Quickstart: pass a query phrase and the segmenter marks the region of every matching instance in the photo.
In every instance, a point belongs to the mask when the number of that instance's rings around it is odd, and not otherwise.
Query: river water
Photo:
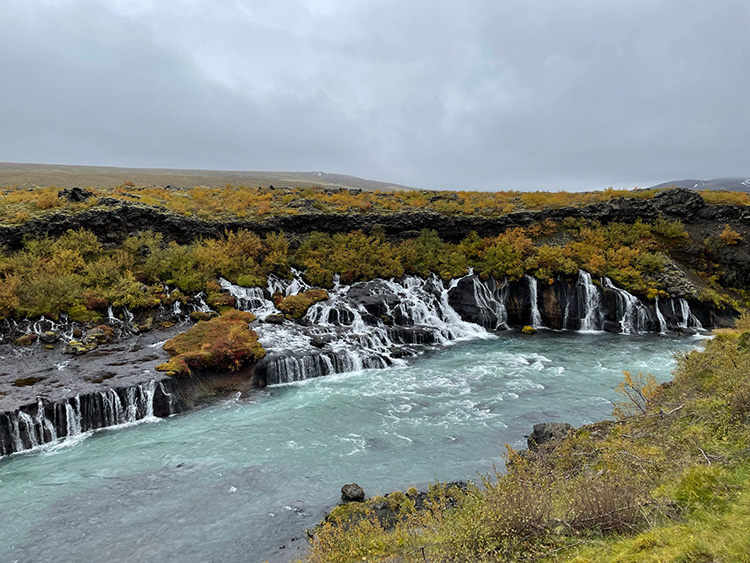
[[[314,525],[337,499],[342,484],[355,481],[370,495],[439,481],[475,478],[500,463],[504,443],[521,449],[533,424],[544,421],[559,421],[579,425],[609,416],[623,370],[648,371],[665,381],[674,365],[672,353],[698,346],[701,339],[544,331],[532,337],[509,332],[492,339],[464,342],[424,355],[405,367],[342,374],[272,387],[241,397],[233,397],[183,415],[95,434],[0,460],[0,562],[136,562],[179,561],[183,563],[289,561],[305,543],[304,530]]]

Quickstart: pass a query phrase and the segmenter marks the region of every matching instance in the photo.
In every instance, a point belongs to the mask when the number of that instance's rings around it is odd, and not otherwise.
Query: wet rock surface
[[[0,370],[0,412],[14,410],[23,405],[36,402],[38,396],[54,401],[99,390],[104,382],[110,387],[128,387],[160,376],[153,370],[154,366],[168,359],[168,354],[162,350],[161,343],[184,330],[187,326],[176,326],[168,330],[160,330],[141,335],[136,335],[108,344],[101,345],[94,351],[80,357],[73,357],[65,354],[64,349],[60,344],[52,351],[38,345],[23,350],[0,344],[0,359],[2,363]],[[40,379],[38,384],[21,389],[12,387],[15,379],[35,377]]]
[[[71,339],[63,346],[54,344],[61,336],[53,331],[43,332],[51,342],[44,344],[41,338],[26,347],[20,348],[7,344],[0,345],[0,456],[32,448],[45,443],[74,436],[87,431],[135,421],[152,416],[162,417],[181,412],[189,408],[181,398],[175,381],[156,373],[153,368],[168,357],[161,347],[162,342],[185,328],[178,326],[145,334],[128,336],[111,343],[113,328],[102,326],[88,331],[82,342]],[[48,333],[56,334],[57,340],[52,340]]]
[[[574,429],[572,425],[565,423],[556,423],[546,422],[533,425],[533,432],[527,437],[527,446],[530,451],[537,451],[540,446],[554,442],[560,441],[569,435]]]
[[[361,502],[365,500],[365,493],[362,487],[355,483],[343,485],[341,489],[341,501],[345,503],[348,502]]]

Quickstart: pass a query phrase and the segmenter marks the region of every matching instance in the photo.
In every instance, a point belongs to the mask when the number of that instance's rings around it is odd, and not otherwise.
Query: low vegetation
[[[312,305],[318,302],[329,299],[328,291],[321,289],[311,289],[301,293],[284,297],[280,294],[274,295],[274,305],[283,313],[294,319],[298,319],[304,316]]]
[[[217,239],[205,239],[183,245],[165,241],[162,234],[146,231],[128,238],[118,248],[106,247],[89,230],[71,230],[57,239],[49,237],[29,238],[19,252],[0,251],[0,317],[15,318],[65,315],[78,322],[99,321],[110,306],[135,310],[188,301],[201,291],[213,307],[231,306],[231,298],[220,291],[219,276],[246,286],[266,286],[269,274],[289,279],[293,267],[302,271],[309,284],[330,289],[337,274],[344,283],[383,277],[436,274],[444,279],[465,275],[471,268],[482,277],[517,279],[528,273],[546,283],[558,276],[572,276],[581,268],[596,277],[607,276],[627,290],[653,298],[665,290],[655,275],[663,270],[665,255],[690,247],[704,253],[706,258],[691,265],[701,267],[707,297],[717,302],[724,298],[717,280],[720,273],[710,259],[711,247],[702,247],[703,241],[692,241],[680,221],[666,221],[602,224],[581,219],[566,219],[557,224],[548,220],[525,228],[511,228],[497,236],[482,237],[473,232],[458,244],[443,241],[435,231],[425,230],[413,238],[396,241],[387,239],[381,229],[333,234],[314,232],[301,239],[289,239],[282,233],[271,233],[263,237],[242,229]],[[280,309],[294,318],[303,314],[312,303],[324,296],[311,293],[279,301]],[[725,233],[726,244],[738,244],[736,233]]]
[[[187,376],[191,369],[232,371],[236,371],[244,365],[258,360],[265,356],[265,351],[258,341],[257,334],[249,328],[248,324],[256,319],[252,313],[232,310],[219,317],[206,321],[200,321],[188,330],[167,341],[164,345],[164,349],[173,356],[169,361],[156,367],[157,371],[163,371],[173,376]]]
[[[619,562],[745,562],[750,552],[750,396],[750,326],[742,319],[737,330],[723,331],[702,350],[679,354],[673,382],[658,386],[645,374],[627,374],[620,388],[624,401],[616,406],[617,419],[585,426],[561,441],[543,444],[534,452],[507,451],[507,473],[494,472],[464,492],[434,486],[423,511],[407,501],[399,505],[397,518],[383,522],[368,503],[356,509],[340,510],[318,528],[306,559],[307,563],[370,561],[406,562],[473,561],[495,562],[532,561],[584,563]]]
[[[181,215],[205,219],[228,218],[247,218],[315,212],[338,213],[359,213],[372,212],[387,214],[395,212],[429,210],[446,215],[474,215],[493,217],[517,211],[577,206],[603,202],[622,197],[649,199],[662,190],[642,190],[608,189],[590,192],[525,192],[509,191],[487,192],[465,191],[428,191],[410,190],[387,192],[341,189],[248,187],[228,184],[223,188],[197,187],[190,189],[179,189],[171,187],[137,186],[130,180],[112,188],[86,188],[91,196],[82,201],[73,201],[59,196],[61,190],[55,186],[25,189],[6,185],[0,192],[0,223],[17,224],[51,211],[75,212],[95,207],[101,200],[108,204],[118,200],[162,207]],[[738,192],[702,191],[701,195],[711,204],[750,205],[750,194]]]

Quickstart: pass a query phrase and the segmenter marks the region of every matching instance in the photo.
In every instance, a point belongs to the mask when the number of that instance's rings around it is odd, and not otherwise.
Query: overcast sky
[[[645,186],[668,180],[749,175],[750,167],[750,3],[746,0],[547,0],[0,0],[0,161],[243,170],[322,170],[434,189],[571,189]]]

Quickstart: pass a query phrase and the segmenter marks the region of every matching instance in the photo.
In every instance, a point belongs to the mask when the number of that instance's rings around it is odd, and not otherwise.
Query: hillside
[[[647,189],[664,189],[672,187],[691,189],[699,191],[708,190],[720,190],[744,192],[750,192],[750,179],[741,177],[735,178],[720,178],[709,180],[686,179],[664,182]]]
[[[255,187],[264,186],[351,188],[371,190],[400,190],[413,188],[396,184],[364,179],[353,176],[320,172],[230,171],[90,166],[12,163],[0,163],[0,186],[17,186],[23,188],[39,186],[54,186],[62,188],[83,187],[104,188],[130,182],[142,186],[155,186],[187,189],[199,186],[222,188],[227,185]]]

